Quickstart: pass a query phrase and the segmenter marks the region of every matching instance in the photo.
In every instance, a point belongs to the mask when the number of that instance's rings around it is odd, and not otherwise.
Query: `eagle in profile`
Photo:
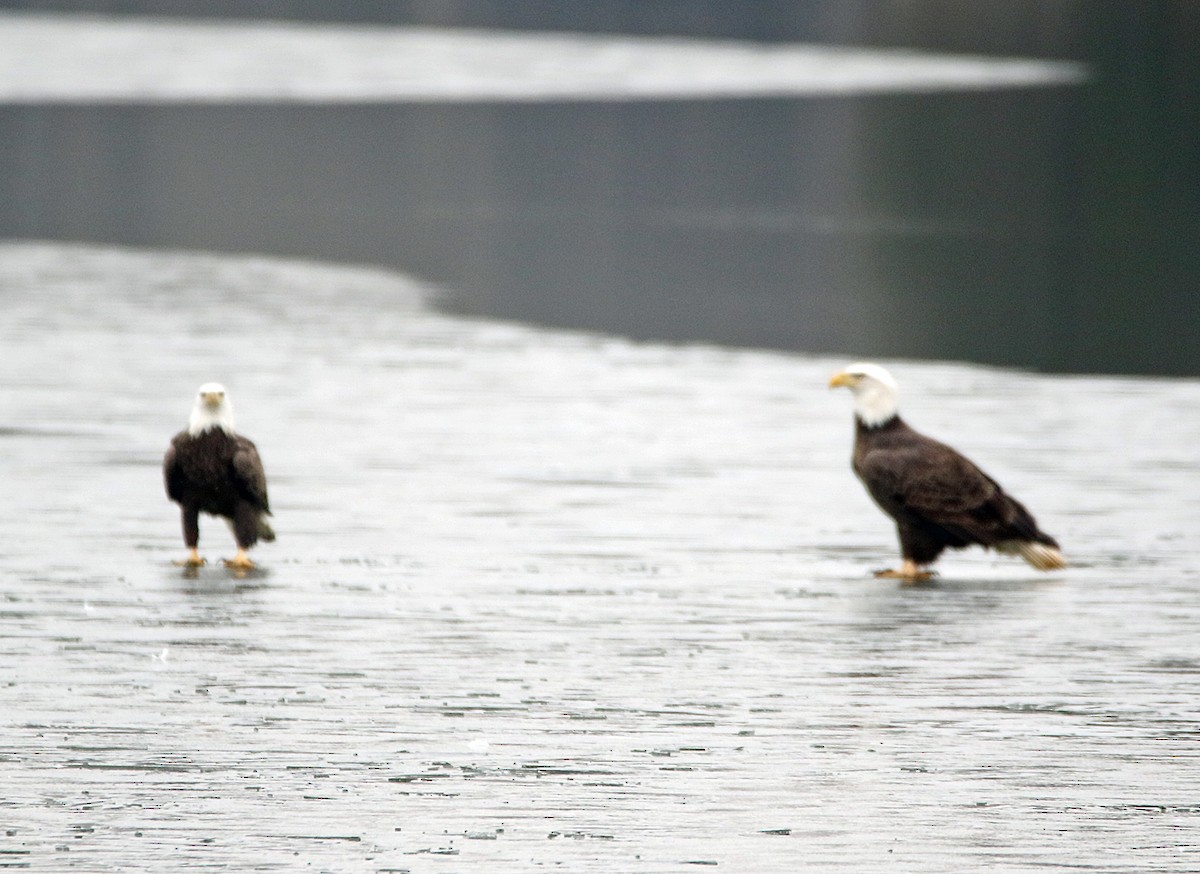
[[[1067,566],[1056,540],[1041,530],[1029,510],[972,462],[952,448],[912,429],[898,415],[896,382],[888,371],[877,364],[854,363],[832,377],[829,388],[846,387],[853,393],[857,428],[851,466],[875,502],[896,521],[903,562],[898,570],[878,571],[876,576],[916,582],[933,576],[927,569],[947,547],[962,548],[975,544],[1006,554],[1018,555],[1038,570],[1049,571]]]
[[[189,552],[182,566],[198,567],[207,563],[198,553],[199,529],[198,519],[201,512],[224,518],[230,526],[237,544],[236,557],[223,563],[230,567],[242,571],[255,567],[246,551],[260,540],[274,542],[275,534],[266,520],[270,513],[265,472],[254,443],[235,432],[232,404],[223,386],[217,383],[206,383],[199,388],[187,429],[174,436],[164,458],[163,475],[168,498],[180,505],[184,540]]]

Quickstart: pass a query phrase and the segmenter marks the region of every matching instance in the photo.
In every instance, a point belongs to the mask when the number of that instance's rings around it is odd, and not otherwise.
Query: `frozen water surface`
[[[272,260],[16,243],[0,247],[0,435],[4,685],[0,685],[0,864],[37,870],[620,871],[1195,871],[1199,865],[1200,576],[1196,564],[1200,384],[1188,381],[1048,377],[949,364],[895,363],[910,420],[964,448],[1032,507],[1074,561],[1071,570],[1049,576],[979,552],[948,555],[937,584],[907,589],[867,573],[896,559],[892,532],[849,473],[850,397],[824,388],[838,361],[733,349],[667,346],[438,316],[416,284],[387,272]],[[268,466],[279,541],[255,550],[262,570],[242,579],[214,565],[190,577],[170,562],[182,555],[176,510],[163,497],[158,464],[199,383],[223,380]],[[201,547],[211,561],[232,551],[225,526],[205,519]]]

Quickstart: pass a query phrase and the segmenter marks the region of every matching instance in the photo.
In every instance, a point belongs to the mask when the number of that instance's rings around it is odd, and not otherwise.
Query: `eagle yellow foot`
[[[255,564],[249,557],[244,549],[239,548],[233,559],[223,559],[223,564],[228,568],[240,571],[246,571],[254,568]]]
[[[927,581],[935,576],[934,572],[920,569],[916,563],[908,560],[904,560],[900,569],[887,569],[874,572],[875,578],[898,579],[911,583]]]
[[[197,568],[203,566],[207,563],[206,559],[200,556],[197,549],[193,548],[189,550],[189,553],[185,560],[172,562],[177,566],[188,568]]]

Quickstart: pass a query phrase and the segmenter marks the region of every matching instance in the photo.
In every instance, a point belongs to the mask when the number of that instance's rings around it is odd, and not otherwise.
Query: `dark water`
[[[662,871],[1194,871],[1200,863],[1196,783],[1200,610],[1196,531],[1200,386],[1193,381],[1052,377],[958,365],[894,361],[910,420],[965,449],[1022,498],[1062,542],[1074,566],[1051,576],[977,552],[947,556],[936,585],[906,589],[868,574],[896,559],[892,533],[849,473],[849,398],[824,388],[839,359],[626,340],[435,315],[414,283],[399,275],[311,263],[11,243],[0,248],[0,477],[3,682],[0,686],[0,864],[37,870]],[[182,554],[176,512],[162,494],[158,462],[198,383],[221,378],[268,465],[279,540],[255,551],[262,570],[240,579],[213,565],[190,577],[170,563]],[[212,561],[233,551],[225,526],[209,522],[200,545]]]
[[[144,71],[115,96],[95,96],[96,80],[162,52],[162,33],[149,29],[104,63],[80,64],[67,36],[52,37],[32,56],[52,59],[32,101],[6,89],[0,117],[0,235],[277,254],[391,266],[444,287],[447,310],[654,339],[782,348],[818,353],[959,359],[1053,371],[1194,374],[1200,371],[1194,216],[1200,213],[1194,88],[1196,58],[1192,3],[1113,4],[1079,17],[1055,3],[1020,12],[948,15],[916,3],[859,11],[788,12],[784,5],[671,18],[608,3],[576,16],[578,26],[692,34],[951,49],[1072,60],[1086,76],[1017,86],[990,73],[968,89],[960,81],[915,91],[898,84],[838,94],[810,85],[696,93],[691,82],[708,67],[677,67],[674,55],[632,60],[555,99],[493,94],[486,61],[475,82],[479,97],[435,97],[460,72],[433,53],[423,75],[424,95],[377,93],[373,76],[400,52],[370,28],[301,70],[345,85],[344,66],[365,57],[363,80],[333,94],[289,93],[287,79],[268,97],[220,92],[230,78],[247,88],[274,66],[269,41],[198,58],[180,51],[169,75]],[[530,16],[480,3],[474,13],[450,3],[371,7],[354,14],[372,20],[489,24],[535,25]],[[494,80],[545,65],[545,46],[535,42],[490,62]],[[540,84],[576,76],[569,51],[552,62]],[[660,80],[653,100],[625,85],[648,69]],[[30,43],[19,16],[7,19],[10,53]],[[314,13],[294,2],[273,7],[279,15]],[[614,49],[605,46],[574,50],[590,60]],[[310,39],[338,38],[338,29],[315,27]],[[28,64],[14,61],[7,78],[20,82]],[[743,57],[727,74],[737,80],[752,63]],[[79,19],[75,33],[95,32],[99,22]],[[540,25],[568,27],[556,12]],[[236,77],[248,56],[263,62]],[[283,60],[307,56],[292,45]]]

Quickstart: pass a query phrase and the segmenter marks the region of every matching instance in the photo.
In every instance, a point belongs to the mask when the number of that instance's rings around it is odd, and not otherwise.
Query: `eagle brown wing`
[[[866,452],[860,460],[860,474],[875,500],[899,521],[940,529],[956,541],[989,545],[1016,537],[1032,537],[1037,528],[1023,506],[1008,496],[999,485],[967,458],[948,446],[911,430],[903,444]]]
[[[176,454],[175,438],[174,437],[164,456],[163,463],[163,473],[164,485],[168,496],[172,501],[181,501],[183,488],[182,475]]]
[[[238,436],[236,448],[232,460],[232,467],[237,487],[247,498],[264,512],[270,513],[267,490],[266,475],[259,455],[253,442],[244,437]]]

